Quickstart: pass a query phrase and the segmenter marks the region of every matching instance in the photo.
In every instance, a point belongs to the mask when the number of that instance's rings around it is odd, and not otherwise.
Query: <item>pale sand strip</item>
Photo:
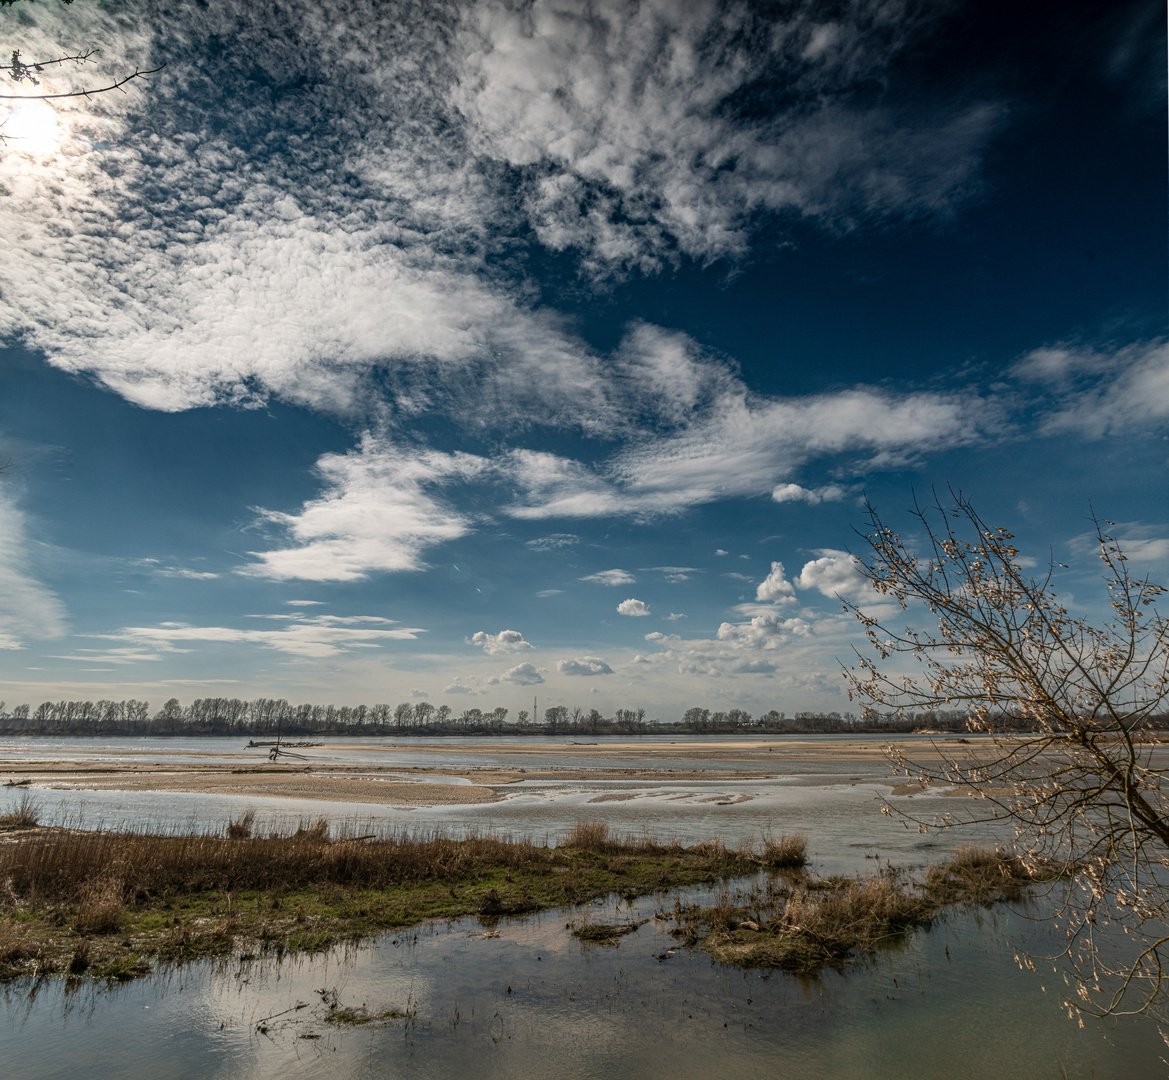
[[[487,786],[431,783],[283,773],[238,775],[206,772],[198,774],[95,776],[54,777],[48,786],[60,789],[107,791],[153,791],[283,798],[336,802],[423,806],[479,804],[499,801],[503,797]]]
[[[423,751],[435,755],[474,753],[481,756],[556,755],[565,767],[528,769],[504,766],[474,769],[416,766],[267,763],[258,753],[254,761],[220,762],[117,762],[89,757],[77,759],[5,761],[0,757],[0,781],[30,779],[36,786],[113,791],[165,791],[417,806],[462,805],[498,802],[503,796],[496,789],[520,782],[634,781],[656,786],[681,782],[742,780],[765,781],[819,770],[830,772],[848,760],[867,767],[880,764],[889,745],[869,740],[830,743],[802,739],[779,742],[737,741],[712,744],[683,739],[669,743],[634,741],[607,744],[545,745],[502,740],[490,746],[453,741],[449,744],[421,746],[405,739],[396,745],[330,744],[324,748],[332,752],[356,751],[386,754]],[[934,745],[917,741],[899,745],[918,759],[930,759],[940,750],[950,754],[976,749],[977,744],[962,745],[957,738],[939,738]],[[642,768],[581,767],[580,758],[601,759],[634,754],[647,762]],[[713,769],[658,768],[652,761],[665,756],[698,758],[718,766]],[[765,773],[734,769],[734,761],[767,761],[774,771]],[[889,777],[894,794],[910,794],[895,777]],[[467,784],[433,783],[439,776],[469,780]],[[625,792],[599,796],[598,801],[624,801]],[[188,750],[161,753],[173,758],[191,756]]]

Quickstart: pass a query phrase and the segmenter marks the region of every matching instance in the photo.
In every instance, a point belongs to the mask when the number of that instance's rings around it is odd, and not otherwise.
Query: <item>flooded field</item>
[[[1002,910],[958,915],[849,973],[806,979],[726,968],[675,944],[648,899],[619,915],[651,920],[617,947],[582,946],[564,927],[575,912],[551,912],[489,929],[474,919],[385,939],[373,947],[294,961],[196,965],[122,986],[69,988],[59,981],[8,987],[0,1017],[7,1072],[34,1080],[81,1072],[95,1080],[133,1075],[169,1078],[420,1077],[688,1077],[919,1078],[1164,1077],[1163,1044],[1153,1023],[1132,1022],[1077,1030],[1033,974],[1020,971],[1012,956],[1021,939],[1042,945],[1033,924]],[[617,913],[607,904],[597,919]]]
[[[134,790],[145,772],[154,784],[187,767],[228,770],[232,784],[242,784],[253,775],[230,770],[262,770],[268,765],[266,748],[246,748],[247,739],[0,740],[0,768],[7,778],[32,778],[32,789],[48,821],[79,823],[82,827],[222,830],[243,805],[256,809],[258,831],[291,827],[323,815],[336,824],[413,830],[486,831],[553,842],[583,817],[605,821],[615,832],[694,843],[719,838],[734,846],[771,833],[804,833],[819,869],[829,874],[871,869],[874,858],[911,866],[947,852],[952,842],[880,814],[882,797],[920,817],[954,809],[954,800],[931,794],[892,795],[894,777],[881,752],[883,739],[822,737],[716,738],[658,736],[635,741],[605,736],[587,745],[564,739],[416,739],[349,744],[337,739],[324,746],[298,749],[294,767],[314,776],[345,768],[349,785],[366,770],[367,788],[376,793],[364,801],[234,794],[226,791]],[[422,805],[409,802],[412,782],[489,788],[493,801]],[[35,763],[54,762],[58,772],[38,775]],[[986,838],[986,831],[968,834],[967,839]]]
[[[297,958],[194,963],[122,985],[52,979],[9,984],[3,991],[0,1027],[6,1074],[36,1080],[82,1071],[96,1080],[131,1075],[167,1078],[422,1077],[890,1077],[1163,1077],[1166,1049],[1154,1023],[1136,1019],[1078,1029],[1037,975],[1020,970],[1014,954],[1059,951],[1059,935],[1035,917],[1043,908],[958,911],[857,967],[811,979],[719,966],[699,950],[680,947],[654,912],[674,905],[674,894],[546,912],[515,920],[432,924],[364,946]],[[916,871],[976,834],[922,833],[880,812],[883,798],[920,816],[953,808],[954,800],[941,794],[895,793],[878,744],[838,748],[830,739],[755,742],[687,739],[684,746],[657,739],[638,749],[618,740],[586,747],[498,740],[321,747],[301,750],[312,768],[351,766],[396,770],[411,784],[425,768],[427,783],[486,784],[499,798],[489,803],[418,806],[149,790],[94,790],[85,769],[101,762],[149,763],[153,774],[194,762],[250,768],[267,760],[244,740],[7,740],[0,748],[0,765],[9,777],[27,769],[32,786],[0,791],[0,810],[29,790],[47,822],[217,832],[246,806],[257,810],[257,829],[278,829],[325,815],[331,823],[453,833],[475,830],[556,840],[582,818],[601,819],[617,832],[741,844],[769,834],[803,833],[817,873],[864,873],[889,862]],[[565,924],[582,919],[648,921],[614,947],[581,945]],[[32,762],[76,763],[77,775],[38,776]],[[691,889],[681,902],[709,901],[715,894]]]

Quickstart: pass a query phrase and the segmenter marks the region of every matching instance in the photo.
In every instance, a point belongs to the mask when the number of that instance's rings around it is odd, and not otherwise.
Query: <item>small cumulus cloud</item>
[[[452,682],[443,688],[443,693],[447,694],[468,695],[476,693],[475,689],[465,684],[457,676]]]
[[[535,596],[539,598],[547,598],[562,594],[563,590],[552,588],[536,591]]]
[[[493,635],[480,630],[465,640],[470,644],[480,647],[489,655],[500,655],[512,652],[533,649],[533,645],[525,640],[521,632],[513,630],[502,630]]]
[[[680,613],[671,613],[666,616],[667,621],[675,621],[687,618],[686,614]]]
[[[778,561],[773,561],[768,576],[758,586],[756,592],[756,599],[761,602],[769,601],[783,603],[792,602],[796,600],[794,588],[786,578],[783,563]]]
[[[801,589],[817,589],[826,597],[852,596],[870,590],[869,582],[859,570],[860,562],[851,553],[823,548],[819,553],[820,557],[805,564],[799,576],[795,579],[794,584]]]
[[[416,688],[411,688],[410,693],[413,698],[427,698],[429,695],[427,691]]]
[[[831,484],[814,489],[807,489],[795,483],[785,483],[775,487],[772,492],[772,498],[776,503],[797,502],[805,502],[811,505],[842,500],[848,494],[844,488],[836,484]]]
[[[578,580],[589,582],[593,582],[609,586],[618,586],[631,584],[635,582],[635,577],[626,570],[616,568],[602,571],[582,577]]]
[[[325,602],[313,600],[289,600],[285,603],[290,606],[302,607],[324,605]]]
[[[729,555],[729,552],[725,550],[720,548],[715,550],[715,555],[720,557]]]
[[[725,622],[720,625],[717,636],[720,641],[741,643],[758,647],[762,646],[773,647],[774,643],[790,640],[795,637],[804,637],[811,633],[811,627],[806,621],[798,617],[786,619],[773,611],[756,616],[746,623],[736,624]]]
[[[650,609],[643,601],[634,598],[630,598],[621,602],[616,609],[620,614],[634,617],[647,616],[651,614]]]
[[[521,685],[532,685],[544,683],[543,677],[532,663],[522,663],[504,672],[500,680]]]
[[[613,670],[607,662],[599,657],[586,656],[569,660],[562,660],[558,662],[557,669],[560,674],[568,676],[593,676],[613,674]]]

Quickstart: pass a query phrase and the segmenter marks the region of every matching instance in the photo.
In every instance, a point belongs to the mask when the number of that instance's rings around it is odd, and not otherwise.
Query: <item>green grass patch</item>
[[[38,827],[0,847],[0,880],[8,884],[0,903],[0,980],[52,973],[74,977],[124,979],[147,972],[152,965],[239,954],[311,953],[424,923],[478,916],[485,920],[589,901],[616,893],[628,898],[745,876],[764,866],[761,855],[710,844],[691,847],[612,839],[603,827],[581,828],[556,849],[487,837],[391,836],[369,839],[332,838],[320,823],[291,835],[255,837],[234,826],[231,836],[165,836],[141,833],[89,833]]]

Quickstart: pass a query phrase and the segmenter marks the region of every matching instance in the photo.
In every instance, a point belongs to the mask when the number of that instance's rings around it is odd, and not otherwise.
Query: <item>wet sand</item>
[[[150,749],[151,763],[109,759],[116,753],[122,760],[136,752],[95,747],[83,757],[66,760],[0,760],[0,783],[29,780],[34,787],[64,790],[173,792],[283,798],[410,807],[486,804],[501,801],[505,788],[522,781],[550,783],[633,781],[651,788],[677,782],[793,779],[801,775],[837,772],[844,762],[868,769],[883,769],[889,744],[864,739],[828,743],[810,740],[708,742],[682,739],[670,741],[579,742],[555,746],[499,740],[499,745],[467,744],[458,739],[444,744],[419,744],[404,740],[393,745],[325,743],[317,748],[331,754],[433,754],[435,766],[351,765],[241,759],[235,762],[203,762],[191,759],[217,755]],[[531,769],[512,766],[459,768],[440,765],[444,756],[472,753],[486,759],[555,754],[563,766]],[[894,744],[919,760],[936,760],[939,753],[958,754],[973,748],[955,738]],[[712,768],[658,768],[654,761],[666,757],[710,762]],[[634,756],[645,760],[645,768],[620,768],[580,764]],[[918,786],[899,781],[890,770],[887,780],[896,795],[909,794]],[[622,801],[637,797],[639,792],[601,794],[590,802]],[[759,772],[758,762],[774,763],[774,770]],[[736,769],[735,764],[751,762],[752,769]]]

